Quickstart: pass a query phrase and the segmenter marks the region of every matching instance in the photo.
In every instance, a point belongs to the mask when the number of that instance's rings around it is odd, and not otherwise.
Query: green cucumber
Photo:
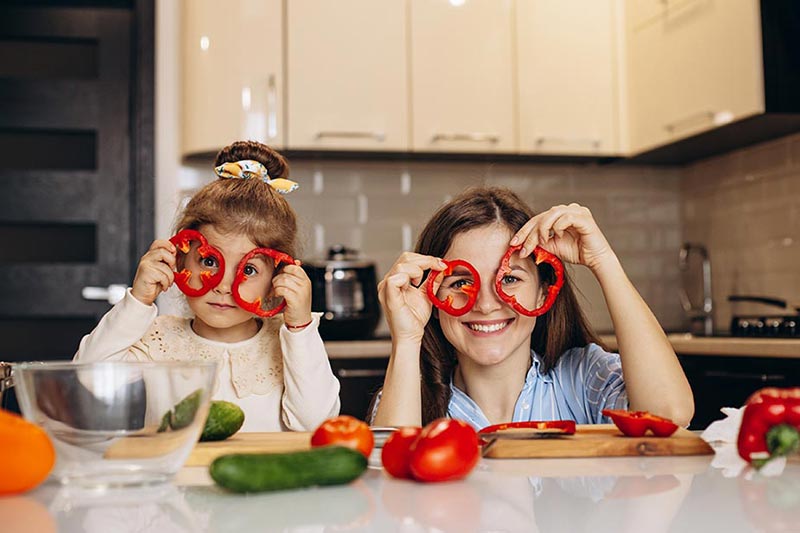
[[[212,462],[209,468],[210,477],[220,486],[231,491],[245,493],[294,489],[314,486],[347,484],[357,478],[367,469],[367,458],[359,452],[342,446],[325,446],[305,451],[269,454],[232,454],[220,456]]]
[[[234,434],[242,427],[245,417],[244,413],[240,407],[233,403],[225,401],[212,401],[210,405],[209,414],[199,441],[218,441],[226,439]]]
[[[194,421],[196,412],[198,410],[203,393],[202,389],[198,389],[183,399],[175,405],[173,410],[170,414],[169,423],[171,428],[175,430],[181,429],[189,426]]]

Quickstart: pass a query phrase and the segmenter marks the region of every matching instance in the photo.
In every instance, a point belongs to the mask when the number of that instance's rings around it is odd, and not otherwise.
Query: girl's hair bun
[[[289,174],[289,167],[287,162],[283,156],[268,146],[264,144],[254,141],[237,141],[221,149],[215,158],[214,167],[217,167],[226,163],[233,163],[244,160],[254,160],[259,162],[265,166],[271,179],[287,178]]]

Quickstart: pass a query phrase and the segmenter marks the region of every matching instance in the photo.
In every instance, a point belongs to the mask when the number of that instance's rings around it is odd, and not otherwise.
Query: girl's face
[[[438,311],[438,316],[444,335],[454,347],[461,362],[465,358],[479,366],[497,365],[512,358],[530,359],[530,338],[537,319],[519,314],[499,298],[495,290],[495,278],[502,258],[507,250],[513,233],[504,225],[492,224],[457,234],[443,258],[447,260],[462,259],[472,264],[480,274],[481,285],[476,302],[472,309],[464,315],[457,317]],[[530,257],[520,260],[516,254],[510,261],[511,272],[503,280],[505,292],[516,296],[517,300],[527,308],[535,308],[544,301],[535,264]],[[472,278],[467,271],[455,271],[452,275],[443,279],[438,294],[445,294],[461,285],[472,283]]]
[[[233,299],[232,287],[237,267],[244,256],[258,245],[242,234],[219,233],[212,225],[204,225],[198,229],[206,238],[209,244],[221,252],[225,261],[225,273],[220,283],[213,289],[200,297],[187,297],[189,306],[195,315],[194,331],[207,339],[231,342],[248,339],[259,329],[251,313],[240,308]],[[244,269],[249,279],[240,285],[239,293],[246,301],[253,301],[259,297],[266,298],[272,287],[274,264],[261,256],[256,256],[248,262]],[[185,258],[186,267],[195,272],[218,269],[219,265],[213,257],[201,258],[194,247]]]

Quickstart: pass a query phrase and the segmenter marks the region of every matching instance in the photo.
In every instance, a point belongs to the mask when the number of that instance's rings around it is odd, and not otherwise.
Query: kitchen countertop
[[[184,468],[172,483],[148,488],[112,490],[101,494],[49,482],[27,495],[0,499],[3,530],[26,531],[98,532],[155,531],[161,533],[184,532],[306,531],[411,532],[562,532],[571,531],[614,532],[706,532],[795,531],[800,523],[800,463],[789,463],[781,476],[768,478],[748,472],[723,471],[712,462],[712,456],[558,459],[482,459],[472,474],[464,481],[435,484],[421,484],[391,479],[377,466],[372,466],[361,478],[349,485],[250,495],[227,494],[213,486],[204,467]],[[733,444],[719,446],[715,463],[736,452]]]
[[[699,337],[688,334],[676,333],[669,334],[668,338],[679,355],[697,355],[759,357],[800,358],[800,339],[769,339],[722,337]],[[359,341],[326,341],[325,346],[331,359],[348,359],[388,357],[391,351],[391,341],[386,339]],[[601,335],[601,340],[614,350],[617,346],[615,335]]]

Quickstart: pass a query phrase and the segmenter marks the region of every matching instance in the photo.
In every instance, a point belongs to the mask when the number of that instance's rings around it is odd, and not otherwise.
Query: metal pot
[[[340,245],[330,247],[327,259],[306,261],[302,264],[312,283],[312,311],[323,312],[320,328],[321,337],[327,340],[347,340],[368,338],[372,335],[380,319],[380,308],[377,296],[376,267],[373,262],[360,257],[357,251]]]

